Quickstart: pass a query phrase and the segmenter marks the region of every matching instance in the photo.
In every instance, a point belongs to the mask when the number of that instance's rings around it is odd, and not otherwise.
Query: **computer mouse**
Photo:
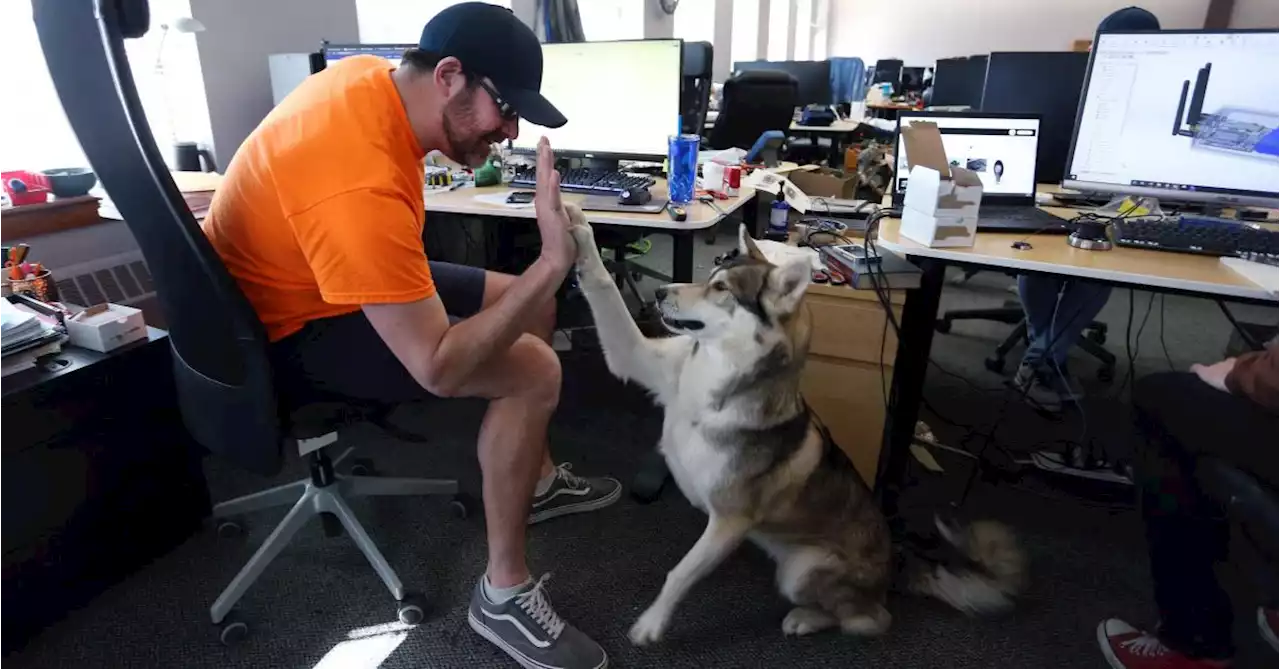
[[[652,197],[651,192],[646,188],[630,188],[621,192],[618,197],[618,203],[624,205],[632,205],[634,206],[643,205],[651,201]]]

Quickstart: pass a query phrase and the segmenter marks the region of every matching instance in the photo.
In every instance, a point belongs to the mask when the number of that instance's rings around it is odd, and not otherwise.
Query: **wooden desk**
[[[643,229],[671,235],[673,239],[673,280],[679,283],[692,282],[693,264],[693,234],[710,228],[735,211],[743,208],[743,217],[750,229],[755,229],[756,207],[747,205],[754,202],[755,190],[743,187],[738,197],[715,201],[720,210],[706,203],[694,202],[686,206],[688,217],[684,222],[676,222],[665,212],[658,213],[599,211],[584,210],[587,220],[593,224]],[[480,188],[463,187],[456,190],[427,193],[424,197],[424,205],[427,212],[449,213],[478,216],[534,219],[536,214],[533,207],[513,207],[477,200],[476,195],[504,195],[518,189],[503,185]],[[666,181],[660,178],[652,190],[654,197],[667,198]],[[577,193],[562,192],[563,199],[568,202],[579,202],[585,196]]]
[[[1022,273],[1037,273],[1097,281],[1119,286],[1275,305],[1278,299],[1222,265],[1217,258],[1117,246],[1111,251],[1087,251],[1069,247],[1063,235],[1035,235],[979,232],[972,248],[933,249],[899,237],[898,219],[887,219],[880,224],[879,245],[911,259],[922,269],[921,287],[908,293],[900,322],[902,340],[895,356],[892,395],[897,401],[892,405],[877,477],[877,489],[887,514],[896,513],[897,495],[902,484],[918,415],[946,265],[952,264]],[[1080,211],[1047,206],[1048,211],[1067,219]],[[1011,248],[1012,241],[1028,240],[1034,247],[1024,252]]]

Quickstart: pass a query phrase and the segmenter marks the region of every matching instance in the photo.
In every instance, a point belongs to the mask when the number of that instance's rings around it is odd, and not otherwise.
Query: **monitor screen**
[[[667,154],[667,137],[680,131],[681,113],[680,101],[682,44],[680,40],[638,40],[625,41],[542,44],[543,64],[542,94],[566,116],[568,122],[559,129],[544,128],[520,119],[518,138],[511,143],[515,150],[534,150],[541,135],[546,135],[556,153],[599,157],[659,159]]]
[[[326,45],[323,50],[324,58],[326,66],[330,66],[340,59],[356,55],[373,55],[383,57],[397,67],[400,63],[403,55],[406,50],[417,47],[413,44],[359,44],[355,45]]]
[[[1041,133],[1036,173],[1037,183],[1058,183],[1062,180],[1089,55],[1082,52],[997,52],[989,55],[980,110],[989,113],[1018,113],[1035,114],[1041,118]]]
[[[930,104],[936,106],[966,106],[976,108],[980,107],[986,72],[987,56],[972,56],[968,57],[941,59],[937,61]]]
[[[792,75],[798,82],[798,101],[799,105],[818,104],[832,104],[833,98],[830,80],[831,76],[830,63],[826,61],[742,61],[734,63],[734,71],[767,70],[778,70]]]
[[[1276,31],[1176,31],[1153,33],[1101,33],[1096,40],[1068,162],[1066,185],[1080,189],[1130,193],[1175,199],[1275,205],[1280,177],[1280,108],[1280,66],[1276,63],[1280,42]]]
[[[1032,115],[993,115],[957,113],[903,113],[899,117],[900,128],[917,121],[933,122],[938,126],[950,165],[967,168],[977,173],[983,185],[984,196],[1004,196],[1035,197],[1035,167],[1040,120]],[[906,151],[899,131],[896,148],[895,194],[905,193],[909,170]]]

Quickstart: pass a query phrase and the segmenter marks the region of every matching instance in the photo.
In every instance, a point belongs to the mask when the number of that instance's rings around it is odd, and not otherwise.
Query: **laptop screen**
[[[899,118],[900,127],[919,121],[933,122],[938,126],[950,165],[967,168],[977,173],[984,187],[984,200],[990,196],[996,199],[1035,198],[1035,170],[1041,121],[1035,116],[955,113],[914,113],[902,112]],[[905,193],[909,171],[906,153],[899,131],[896,142],[895,196],[899,198]]]

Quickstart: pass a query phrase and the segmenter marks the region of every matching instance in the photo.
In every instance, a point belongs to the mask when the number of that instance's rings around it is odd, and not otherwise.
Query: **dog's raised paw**
[[[837,624],[837,620],[832,616],[824,611],[818,609],[806,607],[796,607],[789,612],[782,622],[782,630],[785,635],[792,636],[802,636],[825,630]]]
[[[640,616],[630,629],[629,638],[634,645],[646,645],[660,641],[667,625],[667,616],[651,607]]]

